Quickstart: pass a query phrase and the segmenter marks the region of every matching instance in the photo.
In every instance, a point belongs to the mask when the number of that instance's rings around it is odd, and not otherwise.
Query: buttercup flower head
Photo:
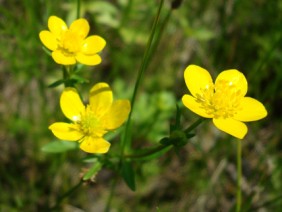
[[[250,97],[245,97],[248,87],[247,81],[244,75],[237,70],[233,69],[224,71],[220,73],[214,83],[213,82],[211,76],[207,70],[195,65],[190,65],[185,69],[184,76],[185,82],[189,90],[192,95],[185,94],[182,98],[182,102],[188,109],[201,116],[207,118],[212,118],[215,126],[219,129],[231,135],[240,139],[244,138],[248,130],[246,124],[242,122],[256,121],[267,116],[267,112],[262,103]]]
[[[72,123],[57,122],[48,127],[58,139],[71,141],[78,141],[82,150],[89,153],[106,153],[109,149],[110,143],[103,138],[106,133],[119,127],[124,123],[127,118],[131,108],[129,100],[117,100],[113,101],[113,94],[108,84],[104,83],[95,84],[90,91],[89,104],[85,106],[82,102],[75,88],[66,88],[63,92],[60,99],[60,104],[62,111],[66,117],[72,121]]]
[[[63,20],[55,16],[51,16],[48,20],[48,26],[49,30],[44,30],[40,32],[39,37],[42,42],[48,49],[52,51],[52,57],[56,63],[64,65],[72,65],[78,62],[82,64],[89,65],[96,65],[101,63],[101,57],[97,54],[105,47],[106,43],[104,39],[100,36],[94,35],[87,37],[90,28],[88,23],[86,19],[81,18],[76,20],[71,24],[69,28]]]

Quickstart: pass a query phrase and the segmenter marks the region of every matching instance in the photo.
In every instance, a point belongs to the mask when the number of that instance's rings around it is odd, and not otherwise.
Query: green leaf
[[[151,150],[152,153],[148,154],[144,154],[144,156],[140,157],[132,158],[132,160],[141,161],[145,161],[152,160],[161,156],[172,148],[172,146],[170,145],[166,145],[162,146],[162,148],[158,147],[154,149]],[[156,151],[154,150],[157,150],[157,148],[160,150]]]
[[[124,180],[128,186],[132,191],[135,191],[136,187],[135,186],[135,174],[132,166],[132,162],[130,161],[123,161],[122,163],[121,174]]]
[[[89,81],[89,80],[82,77],[78,75],[74,74],[71,76],[71,80],[75,81],[77,83],[83,84],[84,83],[88,83]]]
[[[50,153],[62,153],[71,150],[77,149],[78,145],[77,142],[61,141],[55,141],[48,143],[44,145],[41,149],[43,152]]]
[[[64,81],[66,80],[61,79],[59,80],[58,80],[54,82],[47,86],[50,88],[56,87],[66,82]]]
[[[97,161],[98,159],[98,155],[93,155],[95,154],[91,155],[93,154],[89,155],[88,155],[84,158],[81,160],[85,163],[93,163]]]
[[[84,179],[85,181],[91,179],[93,179],[101,169],[102,167],[102,163],[100,163],[97,159],[94,163],[94,164],[83,177],[83,181]]]

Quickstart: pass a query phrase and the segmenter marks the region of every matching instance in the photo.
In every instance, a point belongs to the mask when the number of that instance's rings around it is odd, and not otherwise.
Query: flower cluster
[[[111,144],[103,138],[106,133],[114,130],[121,126],[126,120],[131,109],[130,101],[126,100],[113,100],[113,95],[109,85],[102,82],[93,86],[90,92],[89,104],[84,105],[76,89],[72,87],[65,88],[61,95],[60,102],[61,109],[64,114],[72,123],[56,122],[48,127],[58,139],[70,141],[77,141],[82,150],[89,153],[107,153]],[[44,30],[39,33],[39,37],[45,47],[52,51],[51,55],[55,62],[67,66],[79,63],[87,65],[96,65],[101,63],[101,57],[97,54],[105,47],[106,42],[102,37],[95,35],[87,37],[90,29],[89,25],[86,19],[80,18],[71,23],[69,28],[61,18],[52,15],[48,20],[48,26],[49,30]]]
[[[233,69],[224,71],[219,74],[214,83],[211,76],[207,70],[195,65],[189,65],[184,72],[184,76],[185,82],[191,94],[185,94],[182,98],[183,104],[189,109],[195,113],[205,118],[212,118],[214,125],[219,129],[237,138],[242,139],[246,135],[248,128],[244,122],[255,121],[263,118],[268,114],[262,103],[253,98],[245,96],[247,92],[248,86],[247,80],[243,74],[237,70]],[[117,129],[126,121],[131,109],[129,100],[113,100],[113,95],[109,85],[102,82],[94,85],[90,91],[89,104],[84,105],[76,89],[72,87],[65,88],[60,99],[60,105],[63,113],[72,123],[57,122],[48,127],[58,139],[72,141],[77,141],[82,150],[89,153],[106,153],[109,149],[110,143],[104,139],[104,135],[108,132]],[[101,58],[98,53],[105,47],[106,42],[102,37],[95,35],[87,37],[90,29],[87,20],[82,18],[74,21],[69,28],[63,20],[55,16],[51,16],[48,20],[48,26],[49,30],[44,30],[40,32],[39,37],[45,47],[52,51],[52,58],[59,64],[67,66],[79,63],[87,65],[96,65],[101,63]]]

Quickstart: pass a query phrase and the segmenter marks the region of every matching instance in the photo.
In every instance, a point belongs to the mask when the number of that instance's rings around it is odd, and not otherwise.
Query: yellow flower
[[[55,16],[51,16],[48,20],[48,25],[49,31],[45,30],[41,31],[39,35],[40,39],[45,46],[52,51],[52,57],[56,63],[64,65],[71,65],[76,64],[77,61],[82,64],[89,65],[96,65],[101,63],[101,57],[97,53],[103,49],[106,44],[105,40],[101,36],[94,35],[87,37],[90,28],[88,23],[86,19],[81,18],[76,20],[71,24],[69,28],[63,20]]]
[[[113,94],[108,84],[104,83],[98,83],[93,86],[90,92],[89,104],[85,106],[82,102],[75,88],[65,88],[60,99],[60,104],[62,111],[66,117],[72,121],[72,123],[57,122],[48,127],[58,139],[71,141],[78,141],[82,150],[89,153],[106,153],[110,147],[110,143],[103,138],[106,133],[119,127],[124,123],[127,118],[131,108],[129,100],[117,100],[113,101]]]
[[[215,126],[219,129],[237,138],[242,139],[246,134],[248,129],[244,122],[255,121],[263,118],[267,116],[267,112],[262,103],[251,97],[245,97],[248,87],[247,81],[244,75],[237,70],[233,69],[221,72],[214,83],[208,71],[196,65],[190,65],[185,69],[184,76],[185,82],[192,96],[187,94],[182,97],[182,102],[188,109],[201,116],[207,118],[212,118]]]

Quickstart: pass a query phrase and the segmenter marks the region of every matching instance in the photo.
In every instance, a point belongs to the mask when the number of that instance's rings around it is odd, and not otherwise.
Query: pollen
[[[207,86],[203,89],[201,89],[201,93],[197,94],[196,97],[197,102],[201,104],[201,106],[206,112],[208,114],[213,116],[213,118],[231,118],[240,110],[240,101],[243,96],[241,90],[237,87],[232,84],[233,83],[228,81],[222,80],[218,80],[215,85],[211,84],[212,85]]]
[[[78,123],[80,126],[81,131],[86,135],[88,136],[99,137],[106,132],[103,130],[103,126],[101,125],[100,121],[92,110],[90,105],[87,105],[86,109],[84,113],[81,117],[81,121]]]

